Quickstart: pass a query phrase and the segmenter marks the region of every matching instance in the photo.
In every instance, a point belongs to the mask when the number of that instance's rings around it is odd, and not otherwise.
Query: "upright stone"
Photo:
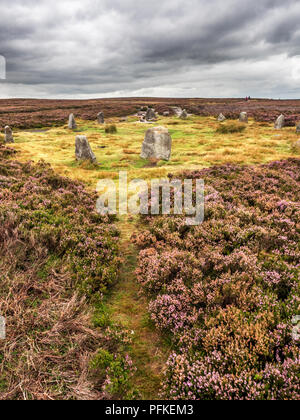
[[[104,116],[103,112],[99,112],[97,115],[97,120],[99,124],[104,124]]]
[[[183,111],[181,107],[173,107],[173,111],[176,116],[179,117],[180,117]]]
[[[186,120],[188,117],[187,111],[184,109],[181,114],[180,117],[180,119]]]
[[[296,133],[300,133],[300,122],[297,126],[296,131]]]
[[[146,121],[151,121],[156,120],[156,114],[154,109],[150,108],[148,108],[147,112],[145,117]]]
[[[281,114],[277,119],[274,126],[275,129],[279,130],[283,128],[285,124],[285,119],[284,115]]]
[[[12,131],[10,127],[8,126],[6,126],[5,129],[5,143],[14,143],[14,140]]]
[[[94,163],[96,163],[96,158],[94,154],[86,137],[87,136],[76,136],[75,147],[75,151],[76,159],[79,160],[88,160]]]
[[[77,127],[76,121],[75,120],[74,115],[73,113],[69,115],[69,119],[68,128],[72,130],[75,130]]]
[[[218,119],[219,122],[223,122],[227,119],[226,118],[222,113],[220,113],[217,119]]]
[[[243,123],[248,123],[248,117],[247,112],[241,112],[239,117],[239,121]]]
[[[161,127],[154,127],[147,130],[143,144],[142,149],[141,158],[146,159],[154,158],[156,159],[169,161],[171,156],[172,139],[167,128]]]

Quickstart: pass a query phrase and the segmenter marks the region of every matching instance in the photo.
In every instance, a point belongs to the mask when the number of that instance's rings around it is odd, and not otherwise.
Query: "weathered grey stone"
[[[174,114],[178,117],[180,117],[183,111],[181,107],[173,107]]]
[[[292,337],[294,341],[299,341],[300,339],[300,317],[299,315],[292,317],[292,322],[293,328],[292,333]]]
[[[283,128],[285,124],[285,119],[284,115],[281,114],[277,119],[275,123],[274,128],[278,130]]]
[[[0,340],[5,340],[6,338],[6,322],[5,318],[0,315]]]
[[[165,111],[164,113],[163,111],[163,116],[167,117],[168,115],[169,117],[170,113],[169,111]]]
[[[296,133],[300,133],[300,123],[299,123],[296,128]]]
[[[226,120],[226,117],[221,113],[220,113],[217,119],[218,119],[219,122],[222,122]]]
[[[69,117],[68,128],[72,130],[75,130],[77,127],[76,120],[75,122],[74,114],[70,114]]]
[[[12,131],[10,127],[8,126],[6,126],[5,129],[5,143],[14,143],[14,140]]]
[[[187,111],[185,110],[183,110],[180,116],[180,119],[186,120],[188,117]]]
[[[79,160],[89,160],[94,163],[96,162],[96,158],[94,154],[86,137],[87,136],[83,136],[79,135],[80,136],[76,136],[75,147],[75,151],[76,159]]]
[[[97,120],[99,124],[104,124],[105,120],[104,121],[104,116],[103,112],[99,112],[97,115]]]
[[[154,158],[161,160],[165,160],[167,161],[171,158],[172,139],[167,128],[161,127],[154,127],[147,130],[143,144],[142,149],[141,158],[145,159]]]
[[[148,121],[151,121],[156,120],[156,114],[154,109],[152,108],[148,108],[147,112],[146,113],[145,119]]]
[[[248,123],[248,117],[247,112],[241,112],[239,117],[239,121],[244,123]]]

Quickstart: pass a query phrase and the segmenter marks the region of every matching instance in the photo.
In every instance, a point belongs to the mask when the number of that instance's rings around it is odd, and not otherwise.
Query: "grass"
[[[126,122],[119,123],[117,119],[112,119],[107,122],[108,125],[117,125],[117,134],[105,134],[105,127],[99,126],[96,122],[82,121],[77,121],[78,131],[87,136],[93,150],[99,163],[97,167],[76,162],[74,152],[75,134],[66,127],[52,128],[48,131],[42,132],[15,131],[15,147],[18,152],[18,159],[22,161],[43,159],[50,163],[59,174],[83,181],[90,187],[94,189],[99,178],[117,178],[119,171],[123,169],[128,171],[129,179],[139,178],[148,179],[159,177],[164,177],[170,172],[176,173],[186,169],[201,168],[223,163],[258,164],[299,155],[293,145],[298,138],[294,128],[285,128],[279,133],[273,129],[273,125],[262,124],[250,121],[243,132],[237,132],[224,134],[215,131],[226,124],[221,125],[212,117],[200,117],[194,116],[185,122],[173,117],[160,117],[156,125],[162,125],[169,128],[173,140],[172,157],[169,162],[159,162],[154,167],[139,157],[145,132],[150,126],[138,123],[136,118],[132,117]],[[237,122],[233,126],[240,126]]]
[[[142,399],[147,399],[154,400],[158,399],[158,393],[161,383],[161,375],[170,350],[167,344],[155,329],[148,315],[148,303],[146,298],[140,294],[140,288],[135,276],[135,272],[137,256],[137,250],[130,241],[131,236],[134,232],[136,225],[126,218],[122,218],[117,225],[122,234],[121,253],[123,257],[123,263],[120,272],[120,278],[118,283],[114,288],[111,296],[108,301],[107,310],[115,323],[121,323],[125,328],[134,332],[132,345],[129,353],[137,370],[132,381],[132,389],[137,391],[139,395]]]

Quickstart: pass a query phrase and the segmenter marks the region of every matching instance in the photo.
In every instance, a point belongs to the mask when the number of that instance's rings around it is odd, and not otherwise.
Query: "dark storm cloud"
[[[149,94],[176,96],[214,96],[245,95],[245,83],[257,96],[290,94],[292,84],[300,78],[300,62],[297,57],[300,53],[298,22],[300,17],[300,6],[297,0],[278,1],[274,0],[254,0],[250,2],[238,0],[161,0],[144,1],[128,0],[62,0],[58,2],[42,0],[38,2],[31,0],[25,2],[16,0],[6,1],[0,0],[0,54],[7,59],[7,81],[0,84],[0,96],[71,96]],[[300,92],[294,91],[299,97]]]

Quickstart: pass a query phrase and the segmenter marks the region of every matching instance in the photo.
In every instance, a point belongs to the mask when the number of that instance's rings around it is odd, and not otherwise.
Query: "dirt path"
[[[121,323],[127,328],[134,331],[134,338],[131,350],[130,355],[137,370],[133,380],[133,387],[139,391],[143,399],[159,399],[159,391],[162,378],[162,370],[168,356],[169,350],[149,320],[147,308],[148,304],[147,299],[138,293],[140,289],[135,274],[138,251],[130,241],[131,236],[137,228],[135,224],[123,218],[118,224],[121,234],[121,256],[125,259],[121,268],[120,279],[119,283],[115,286],[109,304],[111,314],[114,320]]]

